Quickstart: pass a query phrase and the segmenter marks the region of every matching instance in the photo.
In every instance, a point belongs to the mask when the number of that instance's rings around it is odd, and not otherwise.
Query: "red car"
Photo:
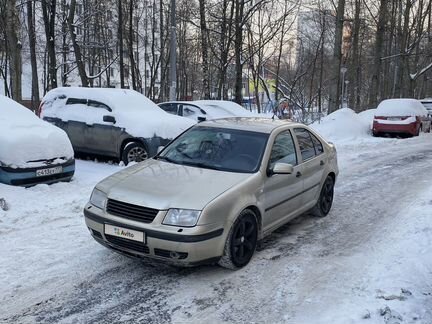
[[[427,111],[421,103],[421,102],[415,99],[389,99],[381,102],[376,111],[373,122],[373,135],[376,136],[387,134],[395,134],[417,136],[421,130],[428,132],[430,131],[431,123]]]

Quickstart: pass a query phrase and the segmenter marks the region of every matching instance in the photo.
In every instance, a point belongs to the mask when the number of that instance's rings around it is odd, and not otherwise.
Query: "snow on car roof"
[[[72,158],[74,154],[69,140],[65,132],[59,128],[48,123],[38,118],[33,112],[11,99],[7,97],[0,95],[0,161],[7,166],[18,167],[24,167],[28,161],[32,161],[50,159],[62,157],[68,158]]]
[[[71,109],[66,103],[68,98],[85,99],[97,101],[102,103],[112,109],[112,114],[116,119],[116,126],[125,128],[127,132],[133,136],[150,138],[156,135],[165,138],[173,138],[195,123],[186,118],[169,114],[164,111],[149,99],[137,91],[127,89],[109,88],[93,88],[71,87],[55,88],[48,92],[43,99],[44,104],[42,112],[42,116],[54,117],[62,119],[63,121],[74,120],[82,121],[88,124],[102,124],[113,125],[108,123],[103,122],[101,115],[110,115],[109,111],[103,112],[87,109],[85,104],[79,104],[73,105],[77,108],[82,107],[82,109]]]
[[[226,128],[244,130],[265,133],[270,133],[277,127],[289,124],[296,125],[301,125],[288,120],[283,120],[267,118],[263,117],[232,117],[230,118],[225,118],[209,120],[198,124],[200,126],[219,127]]]
[[[427,116],[427,111],[422,104],[418,100],[414,99],[388,99],[381,102],[377,107],[376,116],[384,116],[388,117],[393,116]]]

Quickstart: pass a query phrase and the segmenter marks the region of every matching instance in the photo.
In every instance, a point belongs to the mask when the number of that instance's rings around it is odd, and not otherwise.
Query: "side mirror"
[[[109,122],[115,124],[116,122],[116,121],[115,117],[107,115],[103,116],[103,121],[105,122]]]
[[[161,152],[164,148],[164,146],[159,146],[157,149],[157,154]]]
[[[291,174],[294,172],[294,168],[293,165],[285,163],[280,162],[275,164],[272,170],[272,174]]]
[[[201,122],[206,121],[206,117],[199,116],[198,118],[197,116],[198,122]]]

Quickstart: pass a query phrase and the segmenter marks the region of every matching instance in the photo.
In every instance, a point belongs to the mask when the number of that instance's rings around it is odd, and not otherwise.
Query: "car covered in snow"
[[[103,180],[96,185],[84,210],[86,224],[95,240],[105,246],[129,256],[148,257],[183,265],[192,265],[217,262],[222,266],[234,269],[245,266],[253,256],[258,241],[292,219],[308,211],[320,217],[326,216],[331,209],[335,182],[338,174],[337,155],[335,147],[307,126],[292,122],[262,118],[227,118],[198,123],[175,139],[155,157],[129,167]]]
[[[68,181],[73,177],[75,166],[74,153],[70,142],[64,131],[46,122],[41,120],[30,110],[11,99],[4,96],[0,96],[0,182],[11,185],[28,186],[43,183],[51,183],[61,181]]]
[[[374,136],[378,136],[384,134],[397,134],[415,136],[419,135],[421,130],[428,132],[430,131],[431,124],[427,111],[420,101],[413,99],[388,99],[381,102],[377,107],[373,121],[372,130]]]
[[[51,90],[44,96],[39,109],[40,117],[64,130],[68,135],[75,151],[85,153],[112,157],[122,161],[126,164],[133,161],[140,162],[157,153],[158,147],[166,145],[169,141],[194,124],[188,119],[166,113],[145,96],[133,90],[121,89],[62,87]]]
[[[197,122],[219,118],[238,117],[253,117],[258,115],[251,112],[234,102],[221,100],[198,100],[196,101],[173,101],[161,103],[159,105],[163,110],[171,114],[189,118]]]
[[[429,117],[432,117],[432,98],[423,98],[425,99],[421,99],[420,101],[426,109],[428,113]]]

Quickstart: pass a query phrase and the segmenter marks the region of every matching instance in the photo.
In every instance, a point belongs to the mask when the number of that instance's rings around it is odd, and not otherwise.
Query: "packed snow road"
[[[432,134],[410,139],[373,139],[337,146],[340,170],[333,208],[327,218],[319,219],[305,215],[288,224],[264,240],[249,265],[239,271],[230,271],[214,266],[183,269],[153,262],[130,259],[110,251],[93,241],[84,224],[82,209],[95,183],[100,179],[121,168],[113,165],[77,160],[77,171],[73,182],[24,189],[0,185],[0,198],[5,198],[9,206],[9,211],[0,211],[0,284],[2,291],[0,298],[0,323],[111,323],[116,322],[139,323],[217,323],[221,322],[252,323],[432,323],[432,171]]]

